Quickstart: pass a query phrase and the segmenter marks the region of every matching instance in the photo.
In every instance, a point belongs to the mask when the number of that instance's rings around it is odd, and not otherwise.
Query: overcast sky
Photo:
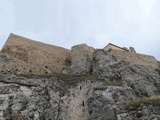
[[[96,48],[101,48],[105,47],[108,43],[112,43],[122,47],[128,47],[133,46],[137,52],[151,55],[155,56],[160,61],[160,9],[160,0],[0,0],[0,48],[2,47],[10,33],[14,33],[23,36],[39,41],[68,48],[72,47],[74,45],[78,44],[85,43]]]

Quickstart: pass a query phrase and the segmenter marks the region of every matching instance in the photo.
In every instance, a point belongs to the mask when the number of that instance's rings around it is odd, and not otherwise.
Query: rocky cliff
[[[17,35],[11,34],[9,37],[0,54],[0,120],[160,120],[160,62],[155,59],[154,57],[135,53],[115,51],[106,51],[102,49],[95,49],[84,44],[73,46],[70,50],[60,47],[37,42]]]
[[[129,63],[122,61],[116,61],[115,57],[110,54],[110,53],[100,49],[93,50],[93,48],[78,52],[83,56],[83,59],[76,62],[76,58],[72,57],[72,65],[68,67],[68,71],[64,74],[37,75],[23,74],[18,74],[8,70],[0,70],[0,120],[160,120],[160,69],[149,66],[147,66]],[[9,61],[14,63],[16,61],[15,58],[0,55],[0,63],[2,64]],[[92,55],[94,57],[88,61],[88,57],[84,57]],[[85,47],[87,45],[81,45],[81,47]],[[95,52],[90,54],[90,50]]]

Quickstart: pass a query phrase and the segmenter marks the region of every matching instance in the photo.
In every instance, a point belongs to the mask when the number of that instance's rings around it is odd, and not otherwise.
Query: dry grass
[[[152,104],[150,105],[159,104],[160,102],[160,95],[156,96],[146,97],[134,100],[128,102],[127,107],[126,105],[126,109],[130,109],[134,110],[141,106],[146,105]]]

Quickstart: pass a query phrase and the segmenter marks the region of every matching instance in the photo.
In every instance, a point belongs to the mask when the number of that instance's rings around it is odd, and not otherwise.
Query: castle
[[[85,74],[90,71],[90,69],[93,59],[94,48],[86,45],[87,44],[83,44],[77,45],[72,47],[71,50],[64,48],[39,42],[20,36],[11,33],[2,49],[0,53],[0,70],[5,72],[6,71],[15,72],[13,73],[20,74],[42,75],[49,75],[55,73],[65,73],[77,74],[77,71],[74,70],[74,67],[79,67],[81,71],[84,71],[84,75]],[[152,56],[136,53],[135,49],[132,47],[130,47],[130,50],[126,48],[122,48],[118,46],[114,45],[110,43],[105,47],[102,50],[113,56],[116,60],[118,62],[123,61],[134,64],[138,64],[152,67],[157,68],[159,67],[159,62]]]

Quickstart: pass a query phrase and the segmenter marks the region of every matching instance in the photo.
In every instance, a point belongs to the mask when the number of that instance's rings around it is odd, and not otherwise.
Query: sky
[[[151,55],[156,57],[156,59],[160,60],[160,6],[160,0],[0,0],[0,49],[2,48],[10,33],[12,33],[26,37],[35,40],[50,44],[61,46],[66,48],[70,48],[75,45],[84,43],[95,48],[104,48],[108,43],[112,43],[119,46],[124,47],[134,47],[138,53],[147,54]]]

